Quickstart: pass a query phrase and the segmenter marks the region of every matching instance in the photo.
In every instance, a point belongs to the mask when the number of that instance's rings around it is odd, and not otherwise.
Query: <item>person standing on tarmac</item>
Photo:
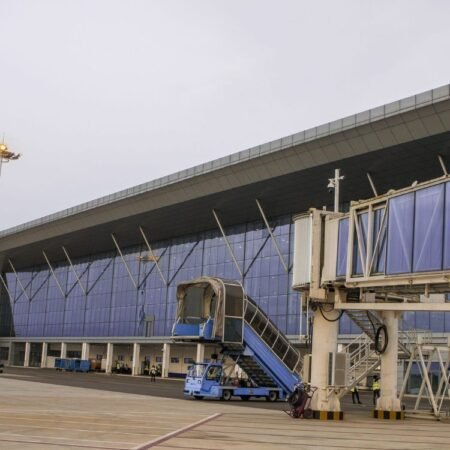
[[[351,390],[352,396],[352,400],[353,404],[359,403],[357,404],[362,404],[360,400],[359,393],[356,383]],[[352,381],[354,382],[354,377]]]
[[[150,370],[150,381],[152,382],[156,382],[156,368],[153,364]]]
[[[374,377],[373,385],[372,383],[373,397],[373,403],[375,407],[377,403],[377,400],[380,396],[380,383],[379,378],[376,374]]]

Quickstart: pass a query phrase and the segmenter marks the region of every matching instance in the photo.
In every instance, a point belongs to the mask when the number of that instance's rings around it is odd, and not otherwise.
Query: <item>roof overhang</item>
[[[416,180],[422,181],[442,174],[437,154],[442,155],[450,163],[450,85],[376,108],[204,164],[34,221],[0,232],[0,265],[10,257],[19,269],[45,264],[41,250],[45,250],[52,262],[65,259],[61,247],[65,246],[72,257],[86,257],[94,253],[116,250],[110,234],[115,234],[121,246],[125,247],[144,243],[138,227],[143,226],[151,242],[181,235],[185,235],[217,227],[212,212],[213,207],[226,226],[261,219],[254,199],[259,198],[269,217],[303,211],[311,207],[320,207],[332,204],[332,197],[326,190],[327,179],[333,175],[333,169],[338,166],[346,177],[341,188],[342,202],[373,196],[366,174],[370,172],[380,194],[392,188],[400,188]]]

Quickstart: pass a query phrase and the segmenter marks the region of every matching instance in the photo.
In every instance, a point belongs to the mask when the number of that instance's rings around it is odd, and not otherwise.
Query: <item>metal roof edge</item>
[[[441,102],[450,99],[450,83],[443,86],[402,99],[339,119],[281,138],[210,161],[119,191],[31,221],[0,231],[0,238],[15,234],[36,227],[65,218],[141,194],[172,185],[189,179],[277,152],[302,144],[377,121]]]

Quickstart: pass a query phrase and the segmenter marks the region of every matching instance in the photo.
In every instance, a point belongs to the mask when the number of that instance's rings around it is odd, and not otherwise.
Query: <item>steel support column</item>
[[[215,210],[213,209],[212,208],[212,212],[218,226],[223,237],[228,250],[239,273],[241,277],[242,279],[243,277],[243,273],[236,259],[227,237],[221,223],[217,214]]]
[[[4,279],[1,273],[0,274],[0,280],[6,291],[10,300],[10,302],[14,303],[14,300],[11,295],[5,280]]]
[[[380,377],[381,393],[380,397],[377,401],[376,409],[387,411],[401,411],[400,401],[397,395],[397,373],[398,369],[397,365],[398,359],[398,321],[399,313],[392,311],[384,311],[381,313],[383,322],[387,329],[388,343],[386,349],[380,358],[381,368]]]
[[[204,362],[205,356],[205,344],[201,343],[197,343],[196,353],[196,357],[195,362],[200,363]]]
[[[125,267],[132,283],[136,290],[138,289],[138,286],[136,281],[135,281],[133,276],[126,261],[115,237],[114,234],[111,234],[111,237],[115,245],[118,252]]]
[[[90,352],[90,344],[86,342],[83,342],[82,345],[81,359],[86,360],[90,359],[89,358]]]
[[[256,203],[264,222],[267,230],[271,238],[281,262],[287,274],[289,272],[289,268],[284,259],[281,252],[276,239],[273,233],[265,214],[260,202],[257,198]]]
[[[85,288],[81,282],[81,281],[73,265],[70,257],[67,251],[63,245],[62,249],[71,268],[75,276],[78,283],[84,294],[85,295],[87,295],[87,287]]]
[[[311,381],[311,385],[318,388],[312,399],[311,408],[315,411],[340,411],[340,402],[338,397],[334,390],[329,388],[329,354],[337,351],[337,343],[339,324],[338,320],[332,322],[325,319],[320,309],[317,309],[314,314],[313,325],[312,352]],[[325,313],[330,320],[334,319],[338,317],[338,311],[333,311]]]
[[[63,297],[66,298],[66,295],[54,271],[46,254],[45,251],[42,251],[42,253],[45,259],[53,277]]]
[[[140,226],[139,225],[139,229],[143,237],[145,243],[151,256],[152,261],[154,262],[156,266],[160,276],[163,282],[166,286],[168,285],[167,281],[164,276],[159,265],[158,259],[160,259],[156,256],[155,256],[149,242],[145,233],[142,227]]]
[[[106,374],[110,374],[112,373],[113,355],[113,344],[111,343],[107,343],[106,360],[106,366],[105,370]]]
[[[47,342],[43,342],[42,344],[41,363],[41,368],[46,368],[47,366],[48,345],[48,343]]]
[[[19,277],[11,260],[9,259],[8,261],[15,275],[17,281],[23,293],[28,300],[28,301],[32,301],[31,300],[24,287]]]
[[[170,357],[171,344],[165,343],[163,346],[162,370],[161,378],[167,378],[169,373]]]
[[[136,376],[141,375],[140,354],[140,344],[138,343],[134,343],[133,346],[132,367],[132,376]]]
[[[30,357],[31,344],[30,342],[26,342],[25,345],[24,363],[24,367],[29,367]]]

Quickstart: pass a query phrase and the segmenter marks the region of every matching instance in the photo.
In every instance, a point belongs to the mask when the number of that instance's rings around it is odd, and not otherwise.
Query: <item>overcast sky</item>
[[[155,178],[382,104],[449,83],[450,67],[450,2],[446,0],[365,1],[209,0],[0,0],[0,130],[11,150],[23,153],[22,159],[3,166],[0,187],[1,202],[0,229],[4,229]]]

